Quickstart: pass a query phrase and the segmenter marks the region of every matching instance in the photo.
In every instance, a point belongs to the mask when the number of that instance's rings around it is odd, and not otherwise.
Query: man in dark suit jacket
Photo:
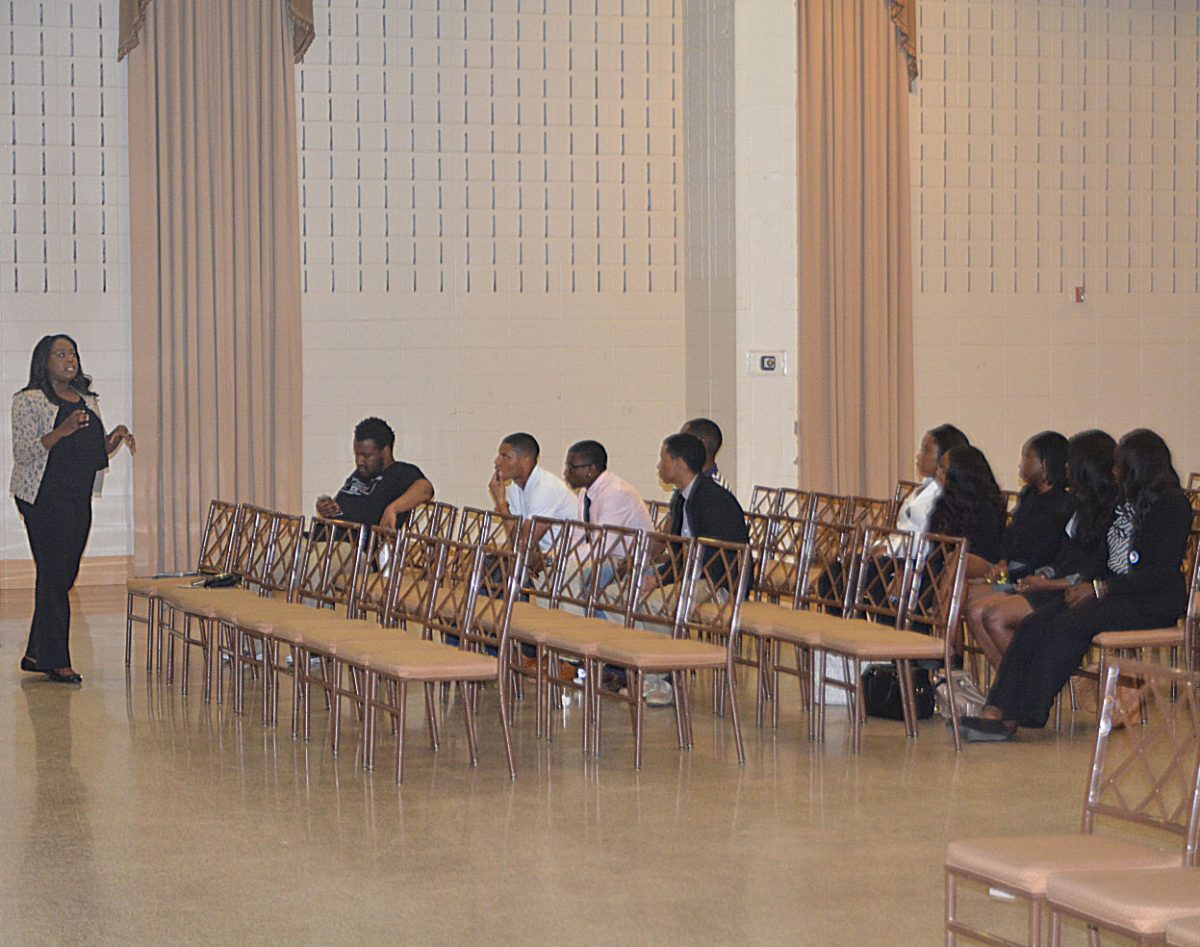
[[[702,473],[706,457],[705,449],[700,439],[688,434],[674,434],[663,440],[657,474],[662,482],[676,487],[671,502],[671,533],[737,543],[749,543],[749,533],[743,510],[733,494]]]

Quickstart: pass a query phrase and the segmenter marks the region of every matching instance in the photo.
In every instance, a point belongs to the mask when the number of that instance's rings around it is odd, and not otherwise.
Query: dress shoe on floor
[[[27,656],[23,656],[20,661],[20,669],[25,672],[36,673],[42,673],[33,660]]]
[[[52,669],[43,671],[50,680],[58,683],[73,684],[81,684],[83,680],[81,675],[75,672],[64,673],[57,670]]]
[[[1011,725],[1004,721],[972,716],[965,716],[960,719],[960,729],[963,740],[967,742],[1006,742],[1014,739],[1016,730],[1015,725]]]

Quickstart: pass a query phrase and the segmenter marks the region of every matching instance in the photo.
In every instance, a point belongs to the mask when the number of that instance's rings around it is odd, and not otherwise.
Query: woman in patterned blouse
[[[26,651],[19,664],[24,671],[46,674],[54,682],[80,684],[83,678],[72,668],[69,649],[70,610],[69,593],[74,584],[91,526],[91,497],[98,472],[108,467],[108,457],[124,444],[135,450],[134,436],[121,424],[105,435],[90,377],[83,373],[76,343],[68,336],[60,334],[43,337],[34,349],[28,384],[14,395],[12,405],[14,467],[10,486],[27,532],[36,568],[35,609]]]

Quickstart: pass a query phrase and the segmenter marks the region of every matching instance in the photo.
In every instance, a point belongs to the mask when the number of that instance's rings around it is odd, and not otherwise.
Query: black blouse
[[[1057,556],[1065,536],[1064,530],[1073,510],[1073,500],[1063,487],[1056,487],[1044,493],[1031,486],[1024,489],[1004,537],[1004,557],[1009,565],[1009,574],[1015,580],[1031,574],[1038,569],[1053,562]]]
[[[109,466],[103,425],[98,415],[89,408],[84,399],[74,402],[61,402],[55,421],[56,429],[73,412],[82,408],[88,412],[89,424],[55,444],[50,450],[37,498],[38,503],[47,498],[86,498],[93,492],[96,472]]]

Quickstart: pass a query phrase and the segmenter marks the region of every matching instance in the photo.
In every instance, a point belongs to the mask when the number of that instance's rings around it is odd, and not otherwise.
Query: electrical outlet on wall
[[[788,374],[787,353],[783,351],[752,350],[747,352],[747,368],[750,375],[773,376],[783,376]]]

